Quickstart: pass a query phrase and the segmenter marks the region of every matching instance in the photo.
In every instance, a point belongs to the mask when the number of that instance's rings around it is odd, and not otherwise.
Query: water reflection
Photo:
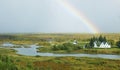
[[[14,44],[7,42],[5,43],[3,43],[2,46],[5,47],[11,47],[16,46]]]

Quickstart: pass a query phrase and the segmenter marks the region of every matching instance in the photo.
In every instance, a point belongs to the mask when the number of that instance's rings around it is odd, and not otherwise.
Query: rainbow
[[[71,4],[66,0],[56,0],[58,3],[69,11],[75,16],[79,18],[90,31],[90,33],[99,33],[100,32],[96,25],[91,21],[80,11]]]

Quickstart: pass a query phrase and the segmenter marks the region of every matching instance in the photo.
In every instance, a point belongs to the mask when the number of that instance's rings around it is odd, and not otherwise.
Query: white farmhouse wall
[[[110,46],[107,42],[105,43],[102,42],[99,47],[98,45],[97,47],[97,43],[95,41],[94,44],[94,48],[111,48],[111,44]]]

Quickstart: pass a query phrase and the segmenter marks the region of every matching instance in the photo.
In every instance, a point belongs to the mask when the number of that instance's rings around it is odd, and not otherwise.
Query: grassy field
[[[28,43],[33,43],[46,42],[46,41],[49,42],[47,41],[58,42],[63,42],[76,39],[77,40],[81,42],[85,42],[89,41],[90,38],[94,36],[97,37],[101,35],[104,36],[109,40],[115,42],[119,40],[120,36],[120,34],[118,33],[112,33],[98,34],[71,34],[65,33],[67,34],[63,33],[65,34],[58,34],[52,33],[54,34],[49,34],[45,33],[47,34],[0,34],[0,43],[3,42],[4,42],[8,41],[13,42],[17,44],[27,43],[30,44]]]
[[[95,54],[120,54],[120,49],[119,48],[115,48],[103,49],[97,48],[99,49],[94,48],[90,49],[86,49],[74,50],[69,51],[63,50],[59,50],[55,51],[50,48],[52,47],[41,47],[43,48],[39,48],[38,52],[46,52],[59,53],[82,53]]]
[[[49,57],[33,56],[35,57],[28,56],[24,56],[15,54],[15,51],[8,49],[6,49],[0,48],[0,51],[3,53],[0,53],[0,66],[2,70],[119,70],[120,68],[120,60],[104,59],[99,58],[95,58],[79,57]]]

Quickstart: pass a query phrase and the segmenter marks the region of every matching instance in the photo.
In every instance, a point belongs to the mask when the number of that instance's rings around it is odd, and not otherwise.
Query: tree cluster
[[[116,46],[120,48],[120,40],[116,42]]]
[[[65,44],[55,45],[52,47],[52,50],[56,51],[59,50],[64,50],[69,51],[82,49],[81,48],[79,45],[75,45],[71,43],[63,43]]]
[[[105,36],[100,35],[99,37],[93,37],[91,38],[89,43],[86,45],[84,46],[87,48],[93,48],[94,44],[94,42],[97,42],[99,44],[103,42],[107,42],[107,40]]]

